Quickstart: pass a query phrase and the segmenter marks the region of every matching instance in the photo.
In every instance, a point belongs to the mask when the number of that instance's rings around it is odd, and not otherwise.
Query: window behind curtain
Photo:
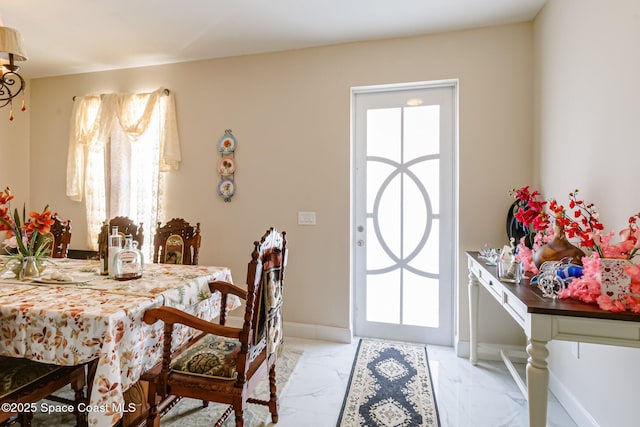
[[[163,203],[160,199],[160,195],[164,193],[163,188],[163,174],[159,173],[159,134],[160,130],[158,114],[154,114],[146,131],[132,142],[124,132],[116,119],[110,137],[110,142],[107,147],[105,159],[105,210],[107,219],[119,216],[125,216],[131,219],[137,224],[143,223],[145,240],[142,249],[145,259],[150,260],[152,256],[153,239],[157,222],[162,219],[161,210]]]
[[[142,249],[147,259],[151,259],[153,239],[157,222],[164,220],[163,211],[164,189],[163,172],[178,170],[181,158],[175,110],[174,94],[162,87],[152,93],[88,95],[76,98],[72,114],[67,165],[67,196],[72,200],[80,202],[84,196],[87,215],[87,242],[90,249],[97,249],[97,237],[103,221],[118,216],[125,216],[137,223],[143,223],[145,240]]]

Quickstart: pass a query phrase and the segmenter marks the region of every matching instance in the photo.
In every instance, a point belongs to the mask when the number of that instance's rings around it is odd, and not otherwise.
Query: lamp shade
[[[18,31],[12,28],[0,26],[0,58],[8,59],[8,54],[14,54],[14,60],[23,61],[28,60],[22,37]]]

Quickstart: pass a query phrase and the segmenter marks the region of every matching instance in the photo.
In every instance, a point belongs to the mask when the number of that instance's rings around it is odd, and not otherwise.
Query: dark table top
[[[614,313],[600,309],[597,304],[588,304],[578,300],[572,299],[555,299],[543,297],[540,289],[536,286],[530,286],[529,279],[524,279],[518,284],[501,282],[504,287],[508,289],[511,293],[526,305],[528,313],[571,316],[576,317],[603,318],[603,319],[633,321],[640,322],[640,314],[635,314],[630,312]],[[485,260],[480,258],[478,251],[467,251],[467,255],[474,259],[498,282],[497,266],[487,265]]]

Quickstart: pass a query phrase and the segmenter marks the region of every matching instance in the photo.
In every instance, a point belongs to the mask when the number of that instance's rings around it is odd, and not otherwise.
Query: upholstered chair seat
[[[35,403],[46,398],[57,401],[74,404],[78,426],[83,426],[87,424],[86,413],[77,410],[79,403],[85,402],[84,388],[86,381],[85,366],[60,366],[32,361],[28,359],[0,356],[0,403]],[[32,411],[20,413],[2,410],[0,414],[0,426],[11,425],[17,420],[23,426],[31,426]],[[72,401],[50,395],[70,383],[75,392],[75,397]]]
[[[221,338],[213,335],[207,335],[193,346],[172,361],[171,367],[173,371],[187,374],[222,379],[234,380],[237,378],[236,363],[241,344],[239,340]]]

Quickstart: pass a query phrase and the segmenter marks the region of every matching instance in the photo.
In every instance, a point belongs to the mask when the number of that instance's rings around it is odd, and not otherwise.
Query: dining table
[[[89,365],[88,402],[84,407],[90,426],[111,426],[117,423],[128,409],[123,393],[139,380],[141,375],[160,362],[162,355],[163,331],[162,321],[149,325],[142,320],[147,309],[164,305],[174,307],[208,320],[214,320],[220,313],[221,296],[217,291],[212,295],[207,284],[215,279],[233,283],[229,267],[180,265],[174,264],[144,264],[142,277],[134,280],[121,281],[99,274],[99,261],[61,258],[50,259],[40,277],[19,280],[9,268],[0,274],[0,355],[27,358],[39,362],[66,366],[84,364]],[[189,328],[183,327],[174,329],[173,343],[177,346],[182,345],[196,333]],[[241,304],[239,298],[228,296],[227,311],[233,310]],[[0,256],[0,267],[6,261]]]

